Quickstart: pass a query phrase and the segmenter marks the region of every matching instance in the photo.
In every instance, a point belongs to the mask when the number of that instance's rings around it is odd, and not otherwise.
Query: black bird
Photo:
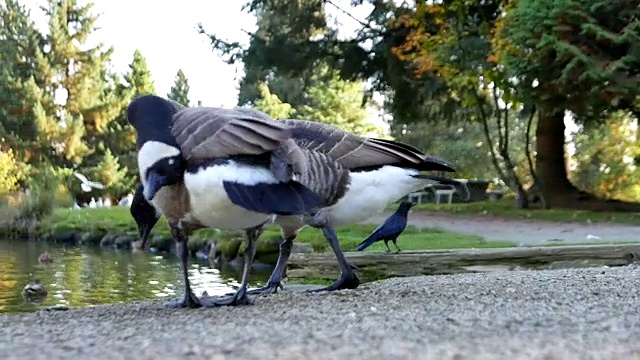
[[[365,239],[361,242],[357,248],[357,251],[362,251],[374,243],[383,240],[388,252],[392,251],[389,247],[388,242],[391,240],[397,249],[396,253],[401,251],[396,242],[398,238],[405,229],[407,224],[407,218],[409,210],[414,204],[406,201],[401,203],[398,209],[390,216]]]
[[[144,190],[143,185],[141,183],[136,189],[130,208],[130,212],[136,223],[142,241],[141,248],[146,249],[150,232],[159,220],[160,216],[154,207],[145,199],[143,194]]]

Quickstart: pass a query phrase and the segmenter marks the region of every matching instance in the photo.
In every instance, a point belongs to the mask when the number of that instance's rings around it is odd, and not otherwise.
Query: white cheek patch
[[[178,148],[156,141],[146,141],[138,151],[138,164],[141,181],[145,183],[145,178],[144,176],[147,170],[157,162],[162,159],[175,156],[180,155],[180,151]]]

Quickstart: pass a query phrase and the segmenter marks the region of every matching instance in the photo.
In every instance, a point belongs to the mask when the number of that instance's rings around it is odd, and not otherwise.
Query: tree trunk
[[[574,199],[578,191],[576,187],[572,185],[568,179],[567,167],[565,155],[565,135],[564,110],[548,109],[541,107],[536,132],[536,171],[541,191],[545,198],[548,207],[565,206]]]

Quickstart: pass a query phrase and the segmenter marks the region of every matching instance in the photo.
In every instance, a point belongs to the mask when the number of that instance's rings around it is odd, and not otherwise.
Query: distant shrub
[[[55,208],[58,198],[64,198],[60,191],[61,185],[60,180],[52,170],[48,167],[44,167],[33,173],[28,182],[28,189],[24,192],[18,208],[18,212],[14,218],[13,225],[14,230],[21,233],[30,233],[40,221],[52,213]]]

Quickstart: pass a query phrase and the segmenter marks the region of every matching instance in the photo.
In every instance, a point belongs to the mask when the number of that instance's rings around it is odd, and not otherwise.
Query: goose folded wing
[[[240,111],[233,109],[198,107],[181,110],[174,115],[174,122],[172,133],[181,147],[182,153],[186,160],[205,160],[226,157],[236,155],[258,155],[274,150],[291,137],[291,131],[287,125],[279,121],[271,120],[248,111]]]
[[[302,147],[324,153],[350,169],[374,167],[386,165],[394,165],[410,167],[422,171],[455,171],[453,165],[442,159],[425,155],[420,150],[405,144],[389,140],[363,137],[343,130],[335,126],[304,120],[288,119],[283,121],[292,128],[294,140]]]

